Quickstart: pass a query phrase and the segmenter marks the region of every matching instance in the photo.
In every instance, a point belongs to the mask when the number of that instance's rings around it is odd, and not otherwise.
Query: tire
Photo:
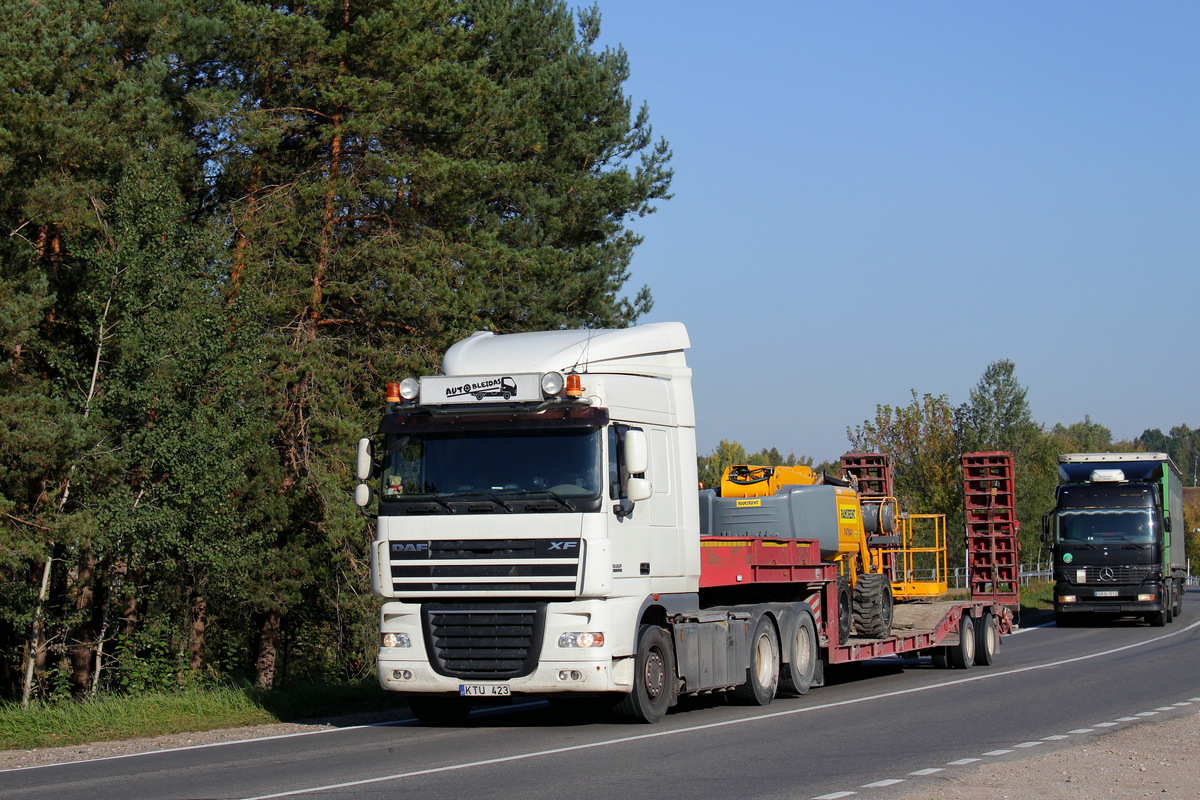
[[[1167,621],[1166,611],[1159,611],[1157,612],[1152,612],[1145,615],[1145,618],[1148,624],[1152,627],[1164,627]]]
[[[634,670],[634,684],[631,693],[623,696],[614,706],[614,713],[620,718],[633,722],[654,724],[662,720],[675,698],[675,661],[671,638],[664,628],[654,625],[642,625],[639,631]]]
[[[959,644],[948,646],[948,660],[951,667],[955,669],[967,669],[973,666],[976,648],[975,635],[975,622],[969,615],[964,614],[960,622],[959,631]]]
[[[938,669],[950,669],[948,648],[944,646],[932,648],[930,654],[934,667]]]
[[[1065,628],[1076,627],[1078,621],[1074,615],[1059,611],[1055,613],[1055,620],[1057,628]]]
[[[851,631],[852,609],[850,590],[847,578],[839,576],[838,581],[837,599],[838,645],[844,645],[848,643]]]
[[[764,615],[759,618],[750,642],[750,656],[751,662],[746,671],[746,682],[734,689],[735,696],[740,702],[750,705],[766,706],[773,700],[779,684],[780,676],[780,651],[778,634],[770,617]]]
[[[1182,582],[1175,582],[1175,598],[1174,613],[1176,617],[1182,616],[1184,594],[1186,590]]]
[[[976,664],[987,666],[992,665],[995,661],[1000,640],[999,623],[991,612],[984,612],[979,618],[975,619],[976,646],[974,659]]]
[[[458,696],[442,695],[412,695],[407,698],[408,705],[415,717],[427,726],[442,727],[459,725],[465,722],[472,707],[470,701]]]
[[[814,682],[819,655],[815,625],[812,615],[807,611],[801,611],[791,638],[791,646],[787,655],[788,662],[780,674],[779,687],[780,692],[795,695],[803,695],[810,690]]]
[[[854,626],[858,635],[868,638],[877,639],[887,638],[891,633],[893,617],[893,601],[889,576],[880,573],[859,574],[855,587],[853,598],[853,612]]]

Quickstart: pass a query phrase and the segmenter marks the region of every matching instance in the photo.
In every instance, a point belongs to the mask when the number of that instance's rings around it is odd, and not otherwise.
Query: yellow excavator
[[[852,617],[856,635],[871,638],[885,638],[891,634],[894,601],[930,597],[946,592],[945,577],[935,572],[933,581],[915,580],[913,575],[912,518],[898,514],[895,497],[860,493],[856,477],[836,478],[806,466],[733,465],[724,471],[718,491],[701,493],[702,534],[733,536],[742,535],[816,540],[823,560],[839,564],[839,618],[846,629]],[[944,519],[942,515],[941,552],[940,564],[945,564]]]

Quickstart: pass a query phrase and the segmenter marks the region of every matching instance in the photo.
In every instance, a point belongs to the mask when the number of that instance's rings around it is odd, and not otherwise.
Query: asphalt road
[[[1130,622],[1073,629],[1028,628],[1003,640],[996,666],[959,671],[935,670],[927,660],[878,661],[828,674],[829,683],[801,698],[780,698],[766,708],[739,707],[714,699],[688,701],[655,727],[599,722],[579,709],[552,708],[543,703],[476,714],[464,728],[435,729],[411,721],[93,761],[0,772],[0,796],[7,800],[79,798],[124,800],[281,797],[559,800],[636,796],[673,799],[772,798],[835,800],[851,796],[882,800],[911,789],[927,776],[986,759],[1011,758],[1073,744],[1140,721],[1200,710],[1200,592],[1191,591],[1182,617],[1163,629]]]

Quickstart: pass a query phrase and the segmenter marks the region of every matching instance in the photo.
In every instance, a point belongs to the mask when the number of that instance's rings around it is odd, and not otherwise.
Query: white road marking
[[[864,785],[862,788],[881,788],[905,782],[903,779],[885,779]]]
[[[982,755],[987,756],[998,756],[1008,754],[1014,751],[1011,749],[998,749],[983,753]]]
[[[912,776],[929,776],[944,771],[944,768],[928,768],[908,773]]]

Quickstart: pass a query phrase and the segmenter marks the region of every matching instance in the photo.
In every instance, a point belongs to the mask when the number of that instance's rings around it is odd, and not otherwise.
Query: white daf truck
[[[836,552],[849,522],[862,534],[857,494],[843,484],[787,488],[786,496],[750,499],[697,495],[697,456],[687,331],[679,322],[610,330],[568,330],[502,335],[480,332],[452,346],[443,357],[442,374],[388,384],[387,410],[375,435],[359,442],[355,501],[364,508],[377,496],[377,525],[371,561],[373,590],[382,602],[377,674],[384,689],[405,693],[415,715],[431,725],[458,722],[475,704],[503,702],[517,696],[589,696],[609,700],[619,715],[635,721],[657,722],[681,694],[728,690],[747,703],[768,704],[778,691],[800,693],[823,682],[823,665],[905,652],[931,654],[937,663],[961,666],[990,661],[1011,619],[1002,608],[985,602],[946,603],[896,635],[850,636],[848,581],[825,556]]]

